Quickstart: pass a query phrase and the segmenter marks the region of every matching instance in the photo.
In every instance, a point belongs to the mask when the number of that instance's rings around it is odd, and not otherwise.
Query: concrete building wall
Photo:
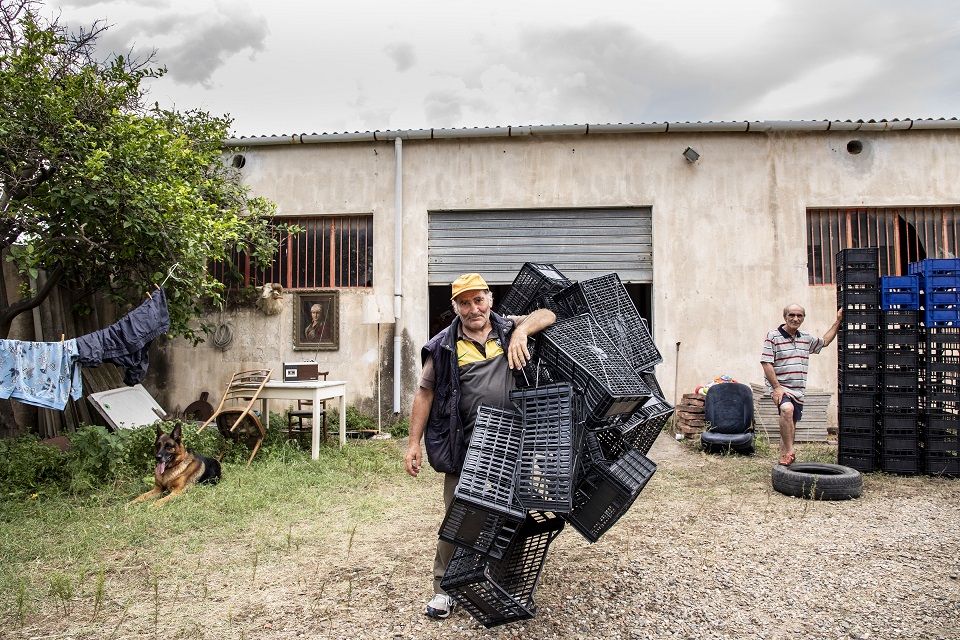
[[[805,210],[810,207],[941,205],[960,202],[958,131],[714,133],[710,132],[572,135],[412,140],[403,141],[402,247],[394,242],[394,142],[259,146],[246,148],[244,174],[254,193],[271,198],[285,215],[373,213],[374,225],[374,289],[341,289],[340,350],[320,353],[293,351],[291,301],[280,316],[264,316],[252,306],[229,314],[238,336],[229,350],[220,352],[208,344],[192,347],[178,340],[160,349],[169,373],[164,407],[184,406],[205,389],[216,397],[232,373],[245,367],[279,366],[283,361],[315,359],[337,379],[348,380],[349,403],[374,414],[378,365],[382,367],[382,409],[387,416],[393,404],[393,337],[401,338],[402,414],[409,409],[419,368],[418,347],[428,338],[428,215],[433,210],[623,207],[652,207],[654,248],[653,317],[654,338],[665,360],[655,373],[671,402],[677,387],[682,394],[725,373],[745,383],[763,381],[758,359],[765,333],[780,322],[783,305],[799,301],[809,312],[803,329],[820,335],[835,319],[835,287],[807,285]],[[360,325],[365,296],[374,295],[383,309],[393,310],[394,256],[399,248],[402,258],[402,298],[400,323],[382,325],[379,349],[376,326]],[[836,344],[811,362],[810,387],[831,390],[836,386]],[[463,241],[477,244],[477,271],[484,271],[484,230],[468,229]],[[691,165],[680,154],[688,145],[701,154]],[[853,155],[845,148],[851,139],[863,141],[863,152]]]

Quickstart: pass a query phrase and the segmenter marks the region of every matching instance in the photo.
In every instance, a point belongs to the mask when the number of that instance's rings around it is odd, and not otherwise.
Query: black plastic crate
[[[541,362],[548,366],[556,378],[573,384],[576,391],[583,394],[585,415],[588,420],[600,422],[617,415],[632,414],[652,396],[652,392],[599,325],[587,313],[578,316],[561,320],[539,334],[538,342]]]
[[[859,308],[879,308],[881,301],[881,293],[879,288],[873,285],[857,284],[837,285],[837,296],[838,308],[844,308],[845,312],[847,310]]]
[[[960,475],[960,456],[956,452],[936,451],[925,451],[924,458],[924,469],[926,473],[931,474],[956,476]]]
[[[880,352],[876,349],[872,350],[838,350],[838,371],[855,370],[865,370],[870,371],[877,370],[880,365]]]
[[[909,429],[891,429],[883,428],[880,433],[879,442],[881,450],[884,455],[897,455],[895,452],[907,451],[919,456],[921,439],[919,433],[915,429],[912,433]]]
[[[882,333],[881,342],[885,350],[896,350],[905,347],[911,347],[915,349],[920,344],[920,335],[917,329],[911,328],[898,328],[896,329],[885,329]]]
[[[919,392],[920,379],[918,370],[910,371],[884,370],[881,377],[882,393],[911,393],[915,394]]]
[[[852,433],[841,425],[838,434],[838,448],[841,450],[858,450],[876,452],[876,434],[872,430],[869,434]]]
[[[440,527],[439,538],[498,559],[503,555],[526,516],[525,510],[515,496],[516,476],[520,455],[523,427],[520,414],[504,409],[481,405],[453,501]]]
[[[841,327],[837,334],[839,342],[842,348],[855,345],[871,345],[875,346],[881,344],[881,338],[879,329],[845,329]]]
[[[875,370],[846,369],[839,372],[838,379],[838,386],[841,393],[874,393],[880,388],[879,371]]]
[[[640,315],[617,274],[612,273],[603,276],[581,281],[567,288],[555,296],[555,301],[568,309],[571,315],[590,314],[599,325],[623,352],[627,360],[637,372],[647,371],[664,360],[654,342],[645,321]]]
[[[879,400],[881,413],[896,414],[917,414],[920,410],[920,398],[918,393],[896,393],[886,392],[879,395]]]
[[[955,384],[940,384],[928,381],[924,385],[924,398],[927,407],[945,409],[954,406],[960,406],[960,388]]]
[[[510,288],[499,303],[497,310],[501,315],[525,315],[536,309],[545,307],[557,311],[553,306],[552,296],[574,283],[551,264],[528,263],[523,265],[514,280]]]
[[[887,473],[911,475],[920,473],[922,467],[919,452],[913,452],[909,450],[895,451],[885,452],[881,455],[879,467],[881,471]]]
[[[439,536],[443,540],[494,559],[502,557],[509,547],[525,517],[526,513],[519,503],[509,512],[496,508],[484,503],[478,503],[458,497],[455,497],[441,524]]]
[[[871,449],[864,449],[846,448],[838,447],[838,462],[840,465],[847,466],[861,472],[869,472],[877,470],[877,464],[875,451]]]
[[[566,517],[567,521],[586,539],[591,543],[595,542],[626,513],[657,469],[657,465],[637,450],[631,448],[611,464],[594,464],[590,469],[585,471],[578,483],[573,511]]]
[[[895,330],[900,329],[917,330],[920,323],[920,313],[917,308],[909,309],[902,308],[900,309],[884,309],[881,313],[881,328],[887,330]]]
[[[880,413],[877,424],[881,433],[888,431],[894,431],[905,434],[912,433],[915,437],[919,437],[922,422],[919,415],[901,414],[894,414]]]
[[[918,350],[896,350],[892,349],[883,353],[882,358],[883,372],[890,370],[903,372],[914,371],[920,372],[920,356]]]
[[[926,452],[938,452],[951,453],[960,455],[960,437],[953,435],[935,435],[927,433],[924,442]]]
[[[835,265],[838,271],[841,270],[854,268],[859,269],[870,269],[877,270],[879,267],[879,248],[875,247],[863,247],[859,248],[848,248],[842,249],[835,254]]]
[[[533,512],[526,518],[508,552],[499,561],[458,546],[441,581],[441,588],[482,624],[488,628],[511,622],[532,618],[537,611],[534,595],[550,545],[563,528],[565,522],[554,514]]]
[[[933,412],[929,412],[924,415],[924,428],[927,435],[942,436],[940,437],[951,436],[956,437],[960,432],[960,415]]]
[[[584,471],[588,473],[593,464],[612,463],[619,459],[622,455],[633,448],[620,429],[614,427],[598,428],[593,428],[585,430],[584,439],[584,448],[586,455],[586,467]]]
[[[880,282],[879,272],[876,267],[872,269],[854,268],[845,268],[837,272],[837,285],[865,284],[874,286],[879,288]]]
[[[877,398],[876,394],[868,393],[841,393],[839,396],[839,414],[842,415],[858,414],[863,415],[875,415],[877,410]]]
[[[516,479],[516,496],[526,509],[567,513],[572,508],[577,459],[580,453],[582,438],[582,432],[575,419],[573,390],[568,382],[511,392],[510,398],[520,411],[523,424],[523,436]]]
[[[872,436],[875,432],[877,421],[877,416],[872,414],[841,414],[838,420],[838,428],[840,433],[847,433],[853,435],[868,435]]]

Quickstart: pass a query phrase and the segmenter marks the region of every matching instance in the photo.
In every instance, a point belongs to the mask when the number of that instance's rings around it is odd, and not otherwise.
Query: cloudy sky
[[[101,45],[117,52],[156,50],[156,62],[167,67],[169,75],[151,84],[150,97],[165,107],[198,108],[234,117],[234,134],[253,135],[516,125],[709,121],[934,118],[960,116],[960,4],[954,0],[575,0],[485,0],[481,2],[411,0],[48,0],[45,12],[60,11],[60,22],[80,26],[101,18],[111,25]]]

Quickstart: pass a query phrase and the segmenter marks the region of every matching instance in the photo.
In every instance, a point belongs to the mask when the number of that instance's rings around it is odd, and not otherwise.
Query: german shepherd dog
[[[169,435],[164,433],[158,423],[156,428],[155,457],[157,464],[154,476],[154,488],[131,501],[136,502],[161,496],[166,490],[171,493],[156,502],[155,507],[182,493],[195,483],[217,484],[221,477],[221,466],[218,460],[205,457],[186,449],[182,442],[182,429],[178,423]]]

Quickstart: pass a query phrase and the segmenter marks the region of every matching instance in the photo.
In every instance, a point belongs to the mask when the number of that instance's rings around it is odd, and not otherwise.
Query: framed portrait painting
[[[294,348],[298,350],[339,350],[339,291],[294,291],[294,325],[293,329],[294,339]]]

